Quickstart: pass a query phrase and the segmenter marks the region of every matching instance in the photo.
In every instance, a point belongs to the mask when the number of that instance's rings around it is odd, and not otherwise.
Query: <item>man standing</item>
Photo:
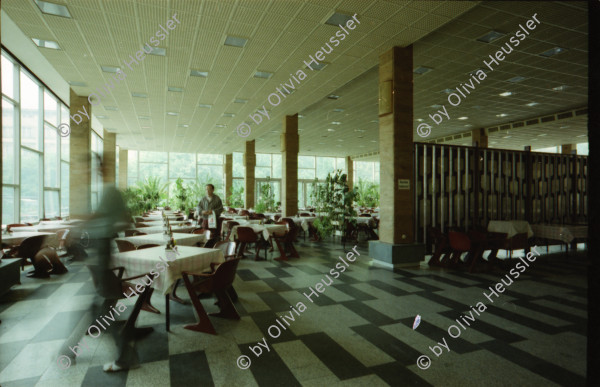
[[[199,222],[202,218],[202,229],[209,229],[208,222],[209,217],[214,210],[217,222],[216,227],[212,229],[216,231],[218,236],[218,234],[221,222],[220,221],[220,215],[223,211],[222,201],[218,196],[214,194],[214,185],[210,184],[206,184],[206,191],[207,195],[201,199],[198,205],[197,211],[199,215]]]

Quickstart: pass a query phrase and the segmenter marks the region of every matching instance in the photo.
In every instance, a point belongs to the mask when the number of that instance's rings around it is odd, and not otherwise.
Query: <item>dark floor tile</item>
[[[395,321],[389,317],[366,305],[360,301],[346,301],[339,303],[366,320],[375,325],[378,326],[390,324]]]
[[[274,278],[282,278],[291,277],[292,275],[290,274],[285,270],[281,268],[266,268],[264,269],[271,273],[276,277]]]
[[[453,280],[450,278],[444,277],[437,275],[429,275],[431,276],[427,276],[427,277],[432,279],[443,284],[446,284],[456,288],[466,288],[471,286],[473,285],[468,285],[464,283],[457,281]]]
[[[285,323],[278,316],[278,315],[270,311],[266,311],[264,312],[259,312],[251,313],[250,315],[262,333],[268,344],[297,340],[297,338]],[[269,328],[273,325],[278,328],[272,328],[269,332]],[[276,322],[279,320],[281,321],[281,325]],[[273,335],[272,337],[269,333]]]
[[[358,301],[366,301],[375,299],[376,298],[358,289],[352,285],[348,284],[334,284],[333,287],[342,292],[352,297]]]
[[[83,270],[85,271],[80,271],[76,273],[75,273],[69,278],[67,282],[71,283],[80,282],[86,282],[89,280],[91,280],[91,276],[88,270]]]
[[[244,281],[250,281],[259,280],[260,278],[250,270],[248,269],[238,269],[237,271],[237,275]]]
[[[146,337],[136,341],[136,347],[139,357],[140,363],[148,363],[156,361],[169,360],[168,337],[165,324],[161,324],[153,325],[154,331]]]
[[[452,310],[463,310],[467,307],[462,303],[458,302],[446,297],[439,294],[427,292],[428,291],[423,291],[416,293],[412,293],[436,303],[443,305]],[[450,294],[449,292],[444,294]]]
[[[81,387],[97,387],[102,386],[121,387],[125,387],[127,382],[128,371],[112,372],[111,373],[103,371],[103,366],[102,365],[98,366],[89,367],[82,382]]]
[[[545,299],[556,303],[586,311],[588,310],[588,306],[587,303],[582,303],[570,300],[567,299],[560,296],[551,295],[548,295],[541,297],[541,299]]]
[[[402,296],[410,294],[410,293],[406,291],[394,286],[379,280],[369,280],[368,283],[370,285],[386,292],[392,295],[397,296]]]
[[[264,278],[262,281],[266,283],[273,291],[280,292],[292,290],[294,289],[280,279],[278,278]]]
[[[16,380],[8,382],[2,382],[2,387],[30,387],[35,386],[38,382],[40,378],[40,376],[36,377],[17,380]]]
[[[406,366],[399,362],[394,362],[368,368],[383,380],[391,386],[416,386],[423,387],[432,385],[427,382],[416,374],[409,370]]]
[[[536,319],[531,318],[503,309],[498,308],[493,305],[487,305],[487,310],[486,308],[485,313],[490,314],[509,320],[513,322],[527,327],[547,334],[555,334],[561,331],[561,328],[559,328]]]
[[[418,277],[415,277],[411,278],[395,278],[395,280],[397,280],[401,282],[418,288],[429,292],[433,292],[445,290],[445,289],[431,285],[425,283],[417,280]]]
[[[315,334],[304,335],[299,337],[300,339],[329,370],[342,380],[368,375],[370,372],[361,362],[356,359],[335,341],[325,333],[313,333]]]
[[[262,347],[262,352],[259,357],[249,350],[248,345],[239,345],[241,352],[250,358],[251,362],[250,368],[245,372],[251,372],[259,386],[301,386],[301,385],[274,349],[270,344],[270,337],[266,337],[270,350],[268,351]]]
[[[466,329],[473,329],[479,332],[487,335],[495,339],[508,343],[516,342],[527,339],[527,338],[516,334],[511,331],[500,328],[498,326],[479,320],[474,312],[473,317],[475,319],[474,323],[465,318],[465,320],[472,325]],[[445,312],[440,312],[439,314],[452,319],[457,319],[457,311],[447,311]]]
[[[70,336],[74,329],[86,312],[85,310],[78,310],[80,311],[62,312],[56,313],[52,319],[47,323],[31,341],[32,342],[39,342],[44,341],[65,339]],[[89,322],[91,325],[92,321]]]
[[[287,312],[289,309],[290,303],[287,301],[280,295],[274,291],[272,292],[262,292],[257,294],[269,307],[273,312],[279,312],[283,311]]]
[[[586,324],[587,318],[577,316],[567,312],[565,312],[529,301],[514,301],[514,304],[521,306],[529,310],[539,312],[565,321],[570,322],[577,324]]]
[[[567,386],[582,386],[586,385],[586,378],[565,369],[556,364],[547,362],[540,358],[505,343],[497,341],[481,343],[480,346],[494,353],[515,364],[539,375],[557,384]]]
[[[209,365],[204,351],[194,351],[175,355],[171,355],[169,359],[170,377],[171,386],[214,386]]]
[[[312,275],[323,275],[324,273],[320,271],[305,264],[301,264],[303,265],[295,265],[294,267],[302,271],[307,274]]]

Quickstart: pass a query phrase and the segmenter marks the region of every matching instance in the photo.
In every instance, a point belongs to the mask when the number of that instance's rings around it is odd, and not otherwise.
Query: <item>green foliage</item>
[[[364,207],[375,207],[379,206],[380,192],[380,188],[379,184],[374,183],[359,179],[359,181],[356,185],[354,189],[357,193],[357,197],[356,201],[359,206]]]
[[[129,187],[122,191],[122,195],[126,206],[131,216],[137,216],[141,215],[144,211],[141,202],[141,198],[140,191],[138,187]]]
[[[170,205],[175,208],[185,211],[187,210],[188,196],[189,196],[188,189],[184,183],[182,178],[178,178],[175,182],[175,186],[173,190],[173,196],[170,201]]]
[[[232,187],[231,189],[231,193],[228,199],[229,206],[232,207],[236,208],[240,208],[244,206],[244,202],[243,197],[244,189],[245,188],[240,186],[239,188]]]
[[[271,211],[271,212],[275,211],[275,195],[271,186],[270,177],[267,177],[267,181],[261,185],[260,192],[260,196],[256,205],[254,209],[256,213],[261,213],[267,211]]]
[[[189,210],[194,209],[198,206],[197,205],[200,200],[205,194],[205,185],[200,184],[197,180],[188,184],[187,189],[187,197],[185,203],[185,209]]]
[[[142,212],[149,211],[159,206],[165,206],[167,199],[167,183],[162,183],[159,177],[149,177],[143,182],[137,182],[138,196],[142,208]]]
[[[324,238],[332,235],[336,225],[344,236],[346,220],[355,223],[354,217],[357,215],[353,207],[353,203],[356,197],[356,192],[349,189],[347,182],[347,175],[342,173],[342,170],[337,170],[334,175],[328,174],[325,183],[320,183],[315,179],[311,196],[317,212],[327,213],[314,221],[314,225],[321,238]]]

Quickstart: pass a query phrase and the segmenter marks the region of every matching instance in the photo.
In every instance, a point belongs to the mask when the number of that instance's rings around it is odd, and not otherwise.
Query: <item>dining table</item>
[[[57,234],[52,232],[23,231],[16,231],[20,228],[13,228],[10,234],[2,234],[2,243],[11,246],[17,246],[21,244],[25,239],[30,237],[42,235],[46,236],[43,244],[47,244],[55,247],[58,246],[58,241]]]
[[[128,237],[115,238],[118,240],[123,240],[131,242],[137,247],[146,244],[154,244],[165,245],[167,241],[166,234],[154,233],[156,234],[139,235]],[[199,243],[206,243],[207,241],[205,234],[177,233],[173,233],[173,238],[178,246],[195,246]]]
[[[280,234],[284,234],[287,230],[288,225],[278,224],[266,224],[262,225],[258,224],[248,224],[246,225],[234,226],[231,233],[230,237],[230,241],[235,241],[237,238],[237,228],[241,226],[244,227],[248,227],[252,228],[255,233],[263,236],[264,240],[269,240],[269,237],[275,233]]]
[[[79,224],[58,222],[56,223],[44,223],[46,224],[41,223],[37,225],[29,226],[18,227],[12,228],[13,232],[19,229],[19,232],[25,231],[34,232],[42,232],[55,233],[61,230],[66,229],[73,229],[81,227]]]
[[[148,221],[138,222],[144,225],[153,226],[161,226],[164,224],[164,220],[156,220],[152,221]],[[169,224],[172,226],[178,226],[183,225],[192,221],[188,221],[184,220],[182,221],[173,220],[169,220]]]
[[[163,233],[165,228],[161,225],[159,226],[142,227],[136,228],[132,228],[132,229],[149,234]],[[190,233],[195,229],[200,228],[196,225],[192,225],[188,226],[183,224],[182,226],[172,226],[171,229],[173,233]]]
[[[506,238],[511,238],[518,234],[522,234],[527,233],[527,238],[533,237],[534,233],[531,227],[527,221],[519,220],[490,220],[488,224],[487,231],[492,232],[499,233],[503,233],[507,234]]]
[[[535,237],[552,240],[557,240],[566,244],[570,243],[575,239],[587,239],[588,235],[588,226],[579,224],[578,225],[558,224],[535,224],[531,226]]]

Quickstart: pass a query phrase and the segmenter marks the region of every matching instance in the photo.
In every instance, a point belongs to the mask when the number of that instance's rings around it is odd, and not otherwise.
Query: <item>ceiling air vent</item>
[[[468,133],[464,133],[462,136],[463,138],[470,137],[471,137],[472,133],[471,135],[471,132],[466,132]]]
[[[498,131],[498,127],[492,127],[494,128],[489,128],[488,131],[488,133],[493,133]]]
[[[517,122],[512,124],[513,129],[514,128],[517,128],[525,126],[525,124],[522,120],[521,122]]]
[[[510,129],[511,125],[509,124],[505,125],[500,126],[500,130],[505,130]]]
[[[586,108],[587,109],[577,110],[575,113],[577,116],[586,114],[588,113],[588,109]]]
[[[446,137],[442,140],[445,141],[449,141],[453,139],[453,137],[451,136],[447,137]]]
[[[535,125],[539,123],[539,119],[535,118],[537,119],[534,119],[526,121],[526,125],[528,126],[533,125]]]
[[[569,111],[570,112],[561,113],[557,115],[557,119],[564,119],[573,117],[573,112]]]
[[[454,134],[453,139],[461,139],[462,137],[462,135],[458,134],[460,135],[455,135]]]
[[[542,123],[549,122],[557,120],[556,119],[554,115],[550,116],[542,117],[541,120]]]

